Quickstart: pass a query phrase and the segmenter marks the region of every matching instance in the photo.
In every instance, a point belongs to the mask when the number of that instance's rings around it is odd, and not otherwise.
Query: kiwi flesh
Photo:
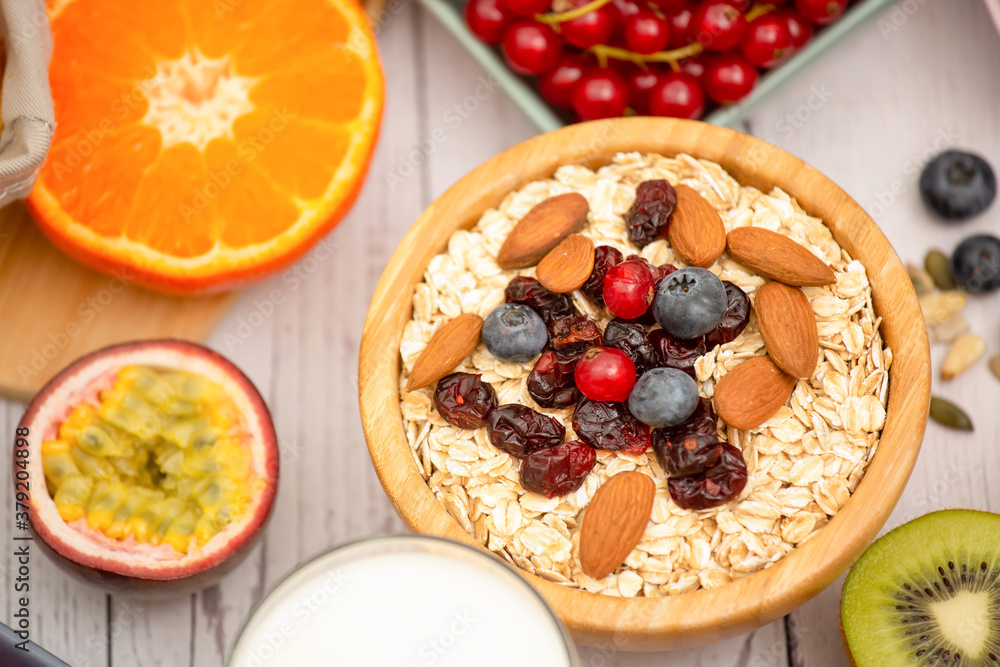
[[[1000,515],[972,510],[946,510],[930,513],[898,527],[876,541],[853,566],[845,581],[841,606],[841,623],[844,636],[856,667],[990,666],[1000,667]]]

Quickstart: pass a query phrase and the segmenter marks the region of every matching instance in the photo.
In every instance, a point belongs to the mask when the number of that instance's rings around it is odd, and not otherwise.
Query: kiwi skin
[[[900,665],[919,667],[962,655],[960,665],[996,664],[991,658],[1000,652],[1000,625],[988,620],[994,616],[989,612],[1000,603],[1000,515],[972,510],[945,510],[931,513],[897,527],[871,545],[851,569],[843,586],[839,625],[853,667],[893,667]],[[943,612],[945,619],[956,619],[954,604],[943,611],[938,605],[970,590],[991,596],[983,609],[985,625],[973,625],[983,628],[975,654],[968,644],[968,635],[955,641],[946,632],[932,618]],[[963,619],[974,617],[957,615]]]

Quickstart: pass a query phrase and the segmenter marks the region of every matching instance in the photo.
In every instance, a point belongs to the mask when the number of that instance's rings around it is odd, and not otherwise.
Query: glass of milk
[[[342,546],[316,557],[278,583],[259,603],[243,627],[227,664],[231,667],[511,667],[577,667],[577,657],[568,632],[539,595],[513,569],[492,556],[460,543],[428,536],[402,535],[367,539]]]

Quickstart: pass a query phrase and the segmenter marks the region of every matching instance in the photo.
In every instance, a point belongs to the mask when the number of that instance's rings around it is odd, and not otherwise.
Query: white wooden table
[[[297,283],[277,277],[248,291],[210,341],[247,371],[270,404],[283,450],[280,494],[265,538],[242,566],[218,586],[181,600],[153,603],[113,598],[69,578],[38,554],[33,562],[33,638],[76,667],[214,667],[222,665],[241,623],[254,603],[280,576],[311,555],[354,537],[402,530],[371,469],[358,418],[356,370],[358,348],[369,297],[392,250],[419,212],[437,195],[473,166],[536,132],[526,119],[430,17],[404,0],[391,0],[398,11],[382,28],[380,38],[388,83],[386,111],[379,148],[359,204],[329,239],[335,249],[327,260],[303,264],[308,278]],[[951,249],[967,232],[1000,230],[1000,203],[972,222],[955,228],[931,220],[920,202],[915,183],[922,160],[948,145],[972,148],[1000,167],[1000,41],[980,0],[905,0],[841,44],[755,112],[746,129],[804,158],[838,182],[874,215],[905,260],[921,260],[929,246]],[[967,406],[977,427],[974,435],[957,434],[930,423],[919,463],[889,526],[937,508],[968,507],[1000,511],[995,474],[1000,479],[1000,385],[982,364],[946,386],[935,377],[935,391]],[[581,649],[583,666],[832,667],[846,665],[837,624],[840,581],[789,617],[746,636],[703,648],[666,654],[626,654],[612,650]],[[975,299],[969,310],[974,329],[988,337],[990,354],[1000,353],[1000,297]],[[0,555],[0,603],[6,621],[13,609],[12,548]],[[9,443],[24,406],[0,401],[0,432]],[[265,300],[275,288],[287,297],[248,337],[246,320],[252,311],[270,312]],[[0,513],[0,543],[9,545],[12,514],[9,490]],[[0,456],[0,479],[9,480],[9,455]],[[936,368],[944,350],[934,350]]]

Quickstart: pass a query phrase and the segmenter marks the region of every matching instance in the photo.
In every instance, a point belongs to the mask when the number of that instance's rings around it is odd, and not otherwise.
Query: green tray
[[[549,132],[566,124],[547,104],[527,81],[509,69],[495,50],[477,39],[466,26],[462,11],[466,0],[419,0],[424,5],[506,91],[515,102],[542,132]],[[718,109],[703,119],[708,122],[722,126],[735,127],[762,101],[854,29],[894,2],[896,0],[865,0],[848,9],[844,16],[820,32],[806,47],[787,62],[764,75],[749,96],[738,104]]]

